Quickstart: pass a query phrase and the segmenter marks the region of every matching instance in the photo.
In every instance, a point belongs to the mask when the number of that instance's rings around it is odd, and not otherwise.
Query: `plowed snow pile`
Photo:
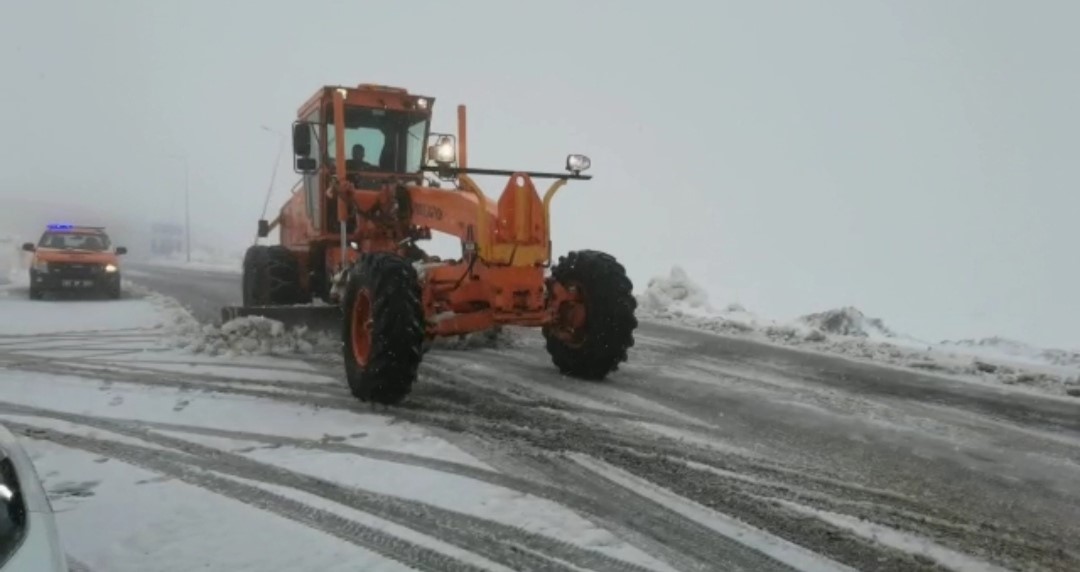
[[[197,325],[193,327],[182,327],[177,333],[176,346],[197,353],[204,353],[210,355],[274,355],[305,354],[331,352],[340,348],[340,342],[328,336],[312,332],[304,328],[296,328],[286,329],[281,322],[258,316],[248,316],[228,321],[220,326],[210,325]]]
[[[697,313],[701,312],[710,313],[714,312],[708,301],[708,296],[705,290],[691,280],[685,271],[680,266],[673,266],[669,277],[654,277],[649,283],[645,292],[639,299],[639,304],[643,309],[661,312]]]
[[[1080,367],[1080,352],[1056,349],[1040,349],[1026,343],[995,336],[976,340],[970,339],[954,341],[945,341],[940,344],[943,348],[966,352],[990,358],[997,358],[1016,359],[1038,364],[1048,364],[1062,366]]]
[[[709,301],[707,292],[699,285],[690,279],[685,270],[675,265],[667,277],[655,277],[650,280],[643,294],[637,296],[638,306],[638,313],[640,317],[679,323],[716,332],[745,333],[766,325],[758,322],[756,317],[739,304],[730,304],[722,311],[716,310]]]
[[[800,318],[800,322],[829,334],[867,338],[892,338],[896,335],[885,326],[882,320],[878,318],[869,318],[856,308],[849,306],[842,308],[806,315]]]
[[[125,288],[153,302],[168,318],[165,328],[170,335],[169,342],[172,346],[198,354],[227,357],[265,355],[276,356],[323,354],[340,354],[341,340],[337,334],[310,330],[306,328],[286,328],[282,322],[259,316],[248,316],[234,319],[219,325],[201,323],[185,308],[173,298],[164,296],[136,284],[126,284]],[[520,347],[522,334],[519,329],[504,327],[467,335],[436,339],[429,347],[446,350],[497,349]]]
[[[220,325],[203,324],[193,317],[189,311],[172,298],[161,295],[137,285],[132,284],[125,286],[131,291],[148,299],[169,318],[163,326],[170,335],[169,342],[172,346],[198,354],[214,356],[294,355],[337,352],[340,348],[340,340],[336,337],[302,328],[287,328],[279,321],[257,316],[250,316],[234,319]]]
[[[691,279],[683,269],[675,266],[668,277],[654,277],[638,298],[640,319],[680,325],[727,335],[736,335],[773,343],[961,377],[968,379],[1031,388],[1058,395],[1065,394],[1080,397],[1080,353],[1060,350],[1043,350],[1020,343],[994,338],[934,344],[894,332],[881,319],[869,317],[857,308],[849,306],[805,315],[789,323],[759,318],[736,303],[718,311],[711,306],[707,292]]]

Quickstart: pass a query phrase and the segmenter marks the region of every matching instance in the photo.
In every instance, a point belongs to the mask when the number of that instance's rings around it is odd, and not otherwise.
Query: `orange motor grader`
[[[280,244],[250,246],[243,264],[243,306],[223,309],[223,319],[258,314],[290,324],[326,323],[341,332],[346,375],[351,392],[359,400],[394,405],[409,395],[427,344],[438,337],[466,335],[507,325],[541,327],[551,359],[563,374],[586,379],[602,379],[625,361],[634,341],[636,302],[625,269],[612,255],[592,250],[571,251],[551,266],[550,205],[555,193],[570,180],[588,180],[589,159],[583,155],[568,155],[565,174],[471,168],[467,161],[466,108],[458,106],[457,135],[430,132],[434,99],[391,87],[364,84],[354,87],[324,86],[301,107],[291,133],[295,171],[302,176],[276,218],[259,221],[259,238],[279,228]],[[433,230],[459,237],[462,247],[460,260],[443,260],[427,255],[416,242],[431,238]],[[508,180],[497,200],[489,199],[470,175],[503,176]],[[554,180],[541,196],[533,182],[542,179]]]

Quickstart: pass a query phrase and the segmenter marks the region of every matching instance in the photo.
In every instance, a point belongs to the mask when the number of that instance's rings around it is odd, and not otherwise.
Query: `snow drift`
[[[701,311],[712,312],[713,308],[709,304],[707,292],[701,287],[690,279],[685,270],[678,266],[673,266],[669,277],[655,277],[650,280],[643,296],[639,296],[639,306],[648,311],[666,312],[675,311]]]
[[[868,317],[856,307],[848,306],[804,315],[790,322],[759,318],[736,303],[718,311],[711,306],[707,292],[691,279],[683,269],[675,266],[669,276],[652,278],[639,298],[638,318],[679,325],[725,335],[733,335],[786,346],[794,347],[992,383],[1032,388],[1048,393],[1080,397],[1080,352],[1041,349],[1002,338],[991,338],[932,344],[893,331],[879,318]]]
[[[881,319],[868,317],[855,307],[848,306],[841,308],[802,316],[799,321],[826,333],[864,338],[873,337],[880,337],[891,338],[897,335],[886,327]]]
[[[1080,352],[1057,349],[1041,349],[1026,343],[997,336],[978,339],[968,339],[952,341],[947,340],[940,343],[942,347],[953,348],[991,357],[1000,357],[1017,358],[1023,360],[1062,366],[1080,367]]]

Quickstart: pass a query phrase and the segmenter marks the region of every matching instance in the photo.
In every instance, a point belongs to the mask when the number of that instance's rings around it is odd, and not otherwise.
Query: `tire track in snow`
[[[575,419],[565,419],[565,413],[574,409],[551,401],[525,399],[487,388],[473,380],[460,381],[461,373],[427,377],[437,384],[424,387],[415,394],[417,408],[396,410],[391,415],[416,421],[433,421],[436,425],[450,423],[460,427],[484,428],[484,433],[503,433],[507,423],[512,422],[522,430],[498,436],[519,439],[529,432],[566,425],[579,428],[586,426]],[[205,390],[248,395],[293,403],[313,404],[315,398],[216,385],[206,383],[205,376],[178,374],[138,367],[141,371],[129,372],[105,370],[112,380],[157,385],[169,384],[185,388],[198,387]],[[533,494],[596,515],[609,522],[633,522],[632,528],[640,534],[649,528],[639,524],[644,518],[633,520],[611,518],[610,514],[621,514],[613,506],[607,490],[592,491],[600,496],[599,502],[570,504],[582,496],[580,488],[553,494],[537,494],[537,485],[523,487]],[[662,449],[673,456],[682,447],[669,440],[648,438],[644,433],[631,436],[593,427],[593,439],[582,441],[575,450],[589,451],[605,433],[614,438],[608,441],[634,451],[657,450],[657,443],[665,443]],[[65,364],[82,360],[70,358],[59,364],[34,361],[35,367],[56,366],[58,374],[100,377],[101,368]],[[339,392],[344,398],[325,400],[324,406],[354,411],[359,407],[343,390]],[[592,410],[588,411],[616,421],[637,420],[658,421],[631,415],[623,415],[613,412]],[[266,387],[266,383],[256,380],[222,378],[215,383],[222,383]],[[147,380],[142,371],[172,378]],[[692,545],[685,551],[696,560],[702,557]],[[514,483],[505,481],[503,486],[528,484],[528,480]],[[300,389],[308,393],[314,384],[305,384]],[[684,561],[679,567],[686,570],[695,570]],[[663,522],[663,516],[651,515],[655,522]],[[714,452],[706,457],[715,462]],[[545,406],[552,411],[537,410]]]
[[[303,491],[418,531],[516,570],[545,570],[578,572],[573,566],[604,572],[647,572],[648,568],[520,528],[420,502],[339,484],[188,441],[162,435],[103,419],[73,414],[39,411],[40,415],[95,427],[172,449],[177,453],[150,448],[161,458],[232,476]],[[38,434],[48,435],[60,433],[11,422],[10,426],[27,428],[33,437]],[[106,441],[99,442],[120,448],[135,446]]]
[[[580,490],[583,494],[603,498],[612,515],[628,522],[636,522],[636,528],[649,531],[657,541],[677,549],[681,553],[695,557],[700,561],[708,564],[709,568],[700,568],[705,571],[724,564],[724,568],[733,570],[797,572],[798,569],[701,524],[688,519],[670,508],[645,497],[639,493],[586,469],[573,461],[561,460],[546,467],[547,474],[551,478],[560,480],[566,486]]]
[[[132,426],[143,426],[161,430],[283,445],[306,449],[354,455],[453,474],[556,502],[607,528],[625,528],[639,542],[643,540],[652,544],[648,552],[684,572],[707,570],[710,562],[716,555],[710,550],[687,545],[679,534],[673,535],[656,527],[657,522],[672,526],[678,524],[669,511],[640,504],[631,513],[619,502],[612,502],[610,482],[601,487],[585,486],[580,483],[564,483],[564,488],[539,483],[515,476],[456,462],[392,451],[339,443],[316,441],[257,433],[157,422],[129,421]],[[565,461],[546,457],[539,466],[554,462],[556,468],[570,465]],[[558,476],[558,470],[550,468],[543,472],[550,477]],[[663,519],[649,518],[648,512],[663,513]],[[627,522],[634,522],[637,529],[627,529]],[[0,413],[8,409],[0,404]],[[714,540],[710,538],[702,546],[708,545]],[[708,553],[704,559],[700,558],[701,553]]]
[[[260,488],[215,475],[205,470],[191,468],[196,464],[185,458],[177,459],[158,450],[38,428],[14,422],[7,422],[10,429],[32,439],[48,440],[60,445],[115,459],[181,480],[186,483],[272,513],[328,534],[419,570],[430,572],[486,572],[480,568],[434,550],[410,542],[340,516],[330,511],[322,510]]]
[[[307,375],[319,375],[326,376],[326,372],[313,370],[308,368],[294,367],[277,363],[266,364],[252,363],[234,363],[222,361],[218,362],[182,360],[154,360],[142,359],[132,363],[151,365],[189,365],[211,367],[225,369],[261,370],[271,372],[286,372]],[[123,361],[118,363],[116,362],[100,360],[97,356],[79,358],[78,361],[92,363],[97,362],[127,366],[129,362]],[[339,375],[329,377],[336,380]]]
[[[690,471],[682,462],[683,471],[675,474],[670,472],[671,459],[691,459],[699,463],[752,474],[777,473],[791,477],[796,482],[807,476],[769,461],[688,443],[642,428],[599,425],[541,409],[519,407],[508,402],[500,392],[464,384],[457,386],[447,385],[446,390],[459,395],[445,395],[447,402],[427,403],[418,395],[393,413],[415,423],[442,427],[449,431],[479,437],[526,456],[536,451],[571,452],[589,455],[717,511],[745,521],[755,527],[798,545],[811,548],[826,557],[855,568],[888,571],[941,570],[931,564],[915,561],[911,555],[852,535],[829,523],[814,521],[755,498],[748,498],[742,493],[757,488],[744,482],[733,484],[706,473]],[[716,532],[720,543],[732,540]],[[609,491],[598,491],[607,497]]]
[[[149,386],[172,387],[189,390],[201,390],[274,400],[297,405],[315,405],[320,407],[347,411],[374,410],[375,406],[361,404],[349,395],[344,385],[338,386],[331,383],[301,382],[282,380],[261,380],[160,370],[105,361],[100,363],[76,358],[43,358],[0,352],[0,365],[9,369]],[[503,399],[523,408],[542,407],[581,415],[627,421],[637,421],[651,423],[671,423],[654,417],[603,410],[551,400],[539,400],[504,396]],[[440,388],[444,385],[438,382],[419,388],[414,397],[430,404],[444,393]],[[406,418],[410,415],[408,409],[395,409],[393,415]],[[440,380],[437,376],[426,377],[427,381]],[[304,372],[317,376],[323,372]],[[282,389],[287,391],[275,391],[264,388]],[[90,367],[79,363],[93,363]]]
[[[461,371],[451,363],[432,360],[436,363],[422,363],[420,369],[424,376],[421,381],[434,382],[437,386],[418,389],[417,395],[422,398],[429,398],[448,395],[438,388],[445,386],[459,388],[463,385],[469,386],[471,394],[484,394],[479,397],[494,398],[519,406],[534,408],[539,407],[562,412],[589,416],[616,421],[627,421],[663,424],[675,428],[695,430],[703,430],[702,425],[687,422],[669,415],[659,414],[653,411],[631,412],[625,410],[626,404],[615,404],[619,410],[603,409],[559,399],[520,385],[501,384],[501,388],[492,385],[503,381],[488,372]],[[459,397],[464,394],[459,391],[453,395]],[[510,387],[518,392],[509,392]],[[480,382],[486,379],[489,383]]]
[[[222,377],[220,381],[207,381],[197,375],[158,371],[128,371],[112,368],[66,365],[54,359],[42,358],[29,361],[22,361],[0,358],[0,365],[7,369],[138,385],[175,388],[190,390],[201,390],[281,401],[296,405],[315,405],[328,408],[354,411],[358,408],[343,389],[335,389],[332,385],[307,384],[300,382],[267,381]],[[280,388],[288,391],[278,391],[256,388]]]
[[[845,514],[893,526],[932,538],[940,538],[963,550],[995,554],[1007,563],[1061,560],[1062,555],[1054,556],[1055,546],[1049,537],[1011,527],[982,523],[947,507],[929,503],[889,491],[867,489],[833,478],[780,465],[769,467],[767,463],[746,462],[735,455],[719,455],[714,452],[694,450],[697,461],[707,465],[718,464],[752,474],[767,474],[774,478],[781,477],[783,484],[744,478],[738,481],[713,475],[694,475],[691,487],[684,492],[690,500],[696,498],[688,491],[694,491],[699,502],[708,501],[705,490],[723,490],[725,495],[740,491],[758,492],[756,506],[744,505],[739,512],[749,511],[748,518],[764,526],[773,521],[780,525],[777,531],[807,545],[834,549],[838,543],[830,539],[836,531],[816,523],[809,528],[827,530],[823,540],[819,531],[810,535],[787,525],[795,516],[769,507],[761,498],[798,498],[805,493],[823,506],[842,509]],[[652,399],[668,395],[658,391],[656,376],[645,380],[636,370],[620,378],[631,386],[648,386]],[[856,564],[866,566],[866,555],[858,555],[860,551],[874,553],[881,547],[845,540]],[[921,569],[928,564],[911,562],[907,555],[897,558],[895,552],[887,558],[896,570]],[[530,367],[514,364],[510,356],[484,356],[509,368],[508,376],[516,370],[526,370]],[[636,457],[650,449],[624,441],[619,445]],[[639,467],[634,471],[654,482],[666,482],[663,478]],[[664,451],[667,461],[681,462],[687,452]],[[493,424],[483,423],[477,426],[490,430]],[[492,376],[490,380],[493,386],[501,381]],[[709,433],[698,428],[697,433]],[[587,388],[583,393],[591,395]]]

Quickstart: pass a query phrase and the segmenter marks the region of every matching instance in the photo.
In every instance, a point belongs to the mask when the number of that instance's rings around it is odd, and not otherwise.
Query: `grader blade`
[[[259,316],[281,322],[288,329],[304,327],[311,331],[323,332],[336,335],[341,332],[342,322],[342,314],[339,307],[332,305],[322,306],[231,306],[222,308],[222,323],[235,319],[248,316]]]

